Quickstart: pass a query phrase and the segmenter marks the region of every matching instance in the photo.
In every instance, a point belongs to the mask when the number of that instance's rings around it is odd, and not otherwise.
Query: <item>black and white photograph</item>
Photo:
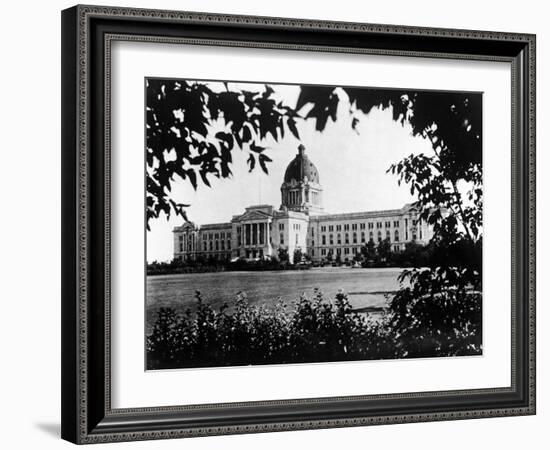
[[[544,2],[451,2],[430,0],[379,2],[319,2],[232,0],[105,0],[97,4],[34,0],[4,3],[2,28],[2,192],[2,375],[0,448],[62,450],[90,444],[109,449],[262,450],[360,448],[422,450],[539,449],[548,438],[550,390],[537,380],[548,378],[550,330],[543,322],[550,314],[545,274],[550,272],[549,191],[550,150],[549,122],[550,30]]]
[[[146,108],[146,257],[147,261],[145,345],[147,370],[394,359],[473,356],[482,354],[482,240],[483,236],[482,93],[391,88],[280,84],[265,82],[147,78],[145,82]]]

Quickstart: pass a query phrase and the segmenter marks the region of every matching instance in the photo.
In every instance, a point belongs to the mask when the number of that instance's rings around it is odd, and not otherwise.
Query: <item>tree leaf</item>
[[[263,152],[266,148],[267,147],[260,146],[255,144],[255,142],[252,142],[250,145],[250,150],[254,152],[259,153]]]
[[[269,157],[264,154],[260,154],[259,157],[259,161],[262,171],[266,174],[268,174],[268,170],[267,167],[266,162],[270,162],[272,161]]]
[[[256,162],[255,158],[254,158],[253,154],[250,153],[247,161],[249,166],[249,172],[252,172],[253,168],[254,169]]]
[[[295,120],[291,118],[290,117],[287,121],[287,124],[289,129],[296,139],[300,139],[300,137],[297,129]]]

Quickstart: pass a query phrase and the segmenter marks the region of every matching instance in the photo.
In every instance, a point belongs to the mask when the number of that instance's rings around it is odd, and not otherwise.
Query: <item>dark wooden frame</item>
[[[535,414],[535,35],[288,19],[88,6],[76,6],[62,12],[62,437],[76,443],[86,443],[349,426]],[[161,42],[181,42],[201,44],[445,58],[508,61],[512,66],[512,328],[512,385],[504,388],[308,399],[293,399],[284,401],[113,410],[110,401],[110,266],[110,190],[110,115],[110,43],[116,39]]]

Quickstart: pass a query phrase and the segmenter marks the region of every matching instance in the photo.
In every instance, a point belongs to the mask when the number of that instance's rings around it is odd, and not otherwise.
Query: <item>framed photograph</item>
[[[535,35],[89,6],[76,6],[62,12],[62,276],[62,437],[76,444],[535,414]]]

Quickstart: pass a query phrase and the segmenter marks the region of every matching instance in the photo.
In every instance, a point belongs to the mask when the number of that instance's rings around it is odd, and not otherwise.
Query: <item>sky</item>
[[[192,205],[187,209],[188,218],[197,225],[218,222],[229,222],[233,215],[242,214],[247,206],[269,203],[277,208],[281,205],[280,189],[286,168],[298,152],[297,148],[302,142],[310,159],[317,167],[323,191],[323,200],[325,213],[342,213],[401,208],[404,204],[415,200],[406,185],[398,185],[396,176],[386,172],[390,165],[411,154],[432,152],[430,143],[421,137],[412,137],[410,125],[403,125],[392,120],[390,108],[384,111],[375,108],[367,115],[361,113],[356,131],[352,130],[349,103],[345,97],[341,97],[336,123],[329,120],[323,133],[316,131],[314,120],[297,121],[300,141],[290,133],[285,133],[285,138],[277,142],[270,140],[265,141],[269,149],[265,152],[273,161],[269,163],[267,176],[258,166],[249,174],[247,162],[247,152],[233,149],[232,177],[227,179],[208,178],[212,183],[210,188],[200,183],[196,191],[188,182],[179,179],[173,184],[172,195],[176,202]],[[172,229],[183,224],[183,218],[172,216],[170,220],[162,217],[149,223],[151,229],[147,234],[147,262],[172,260],[173,244]],[[296,104],[299,92],[299,86],[271,84],[276,96],[292,106]],[[229,88],[263,89],[263,85],[229,83]],[[222,83],[208,83],[215,90],[223,88]]]

